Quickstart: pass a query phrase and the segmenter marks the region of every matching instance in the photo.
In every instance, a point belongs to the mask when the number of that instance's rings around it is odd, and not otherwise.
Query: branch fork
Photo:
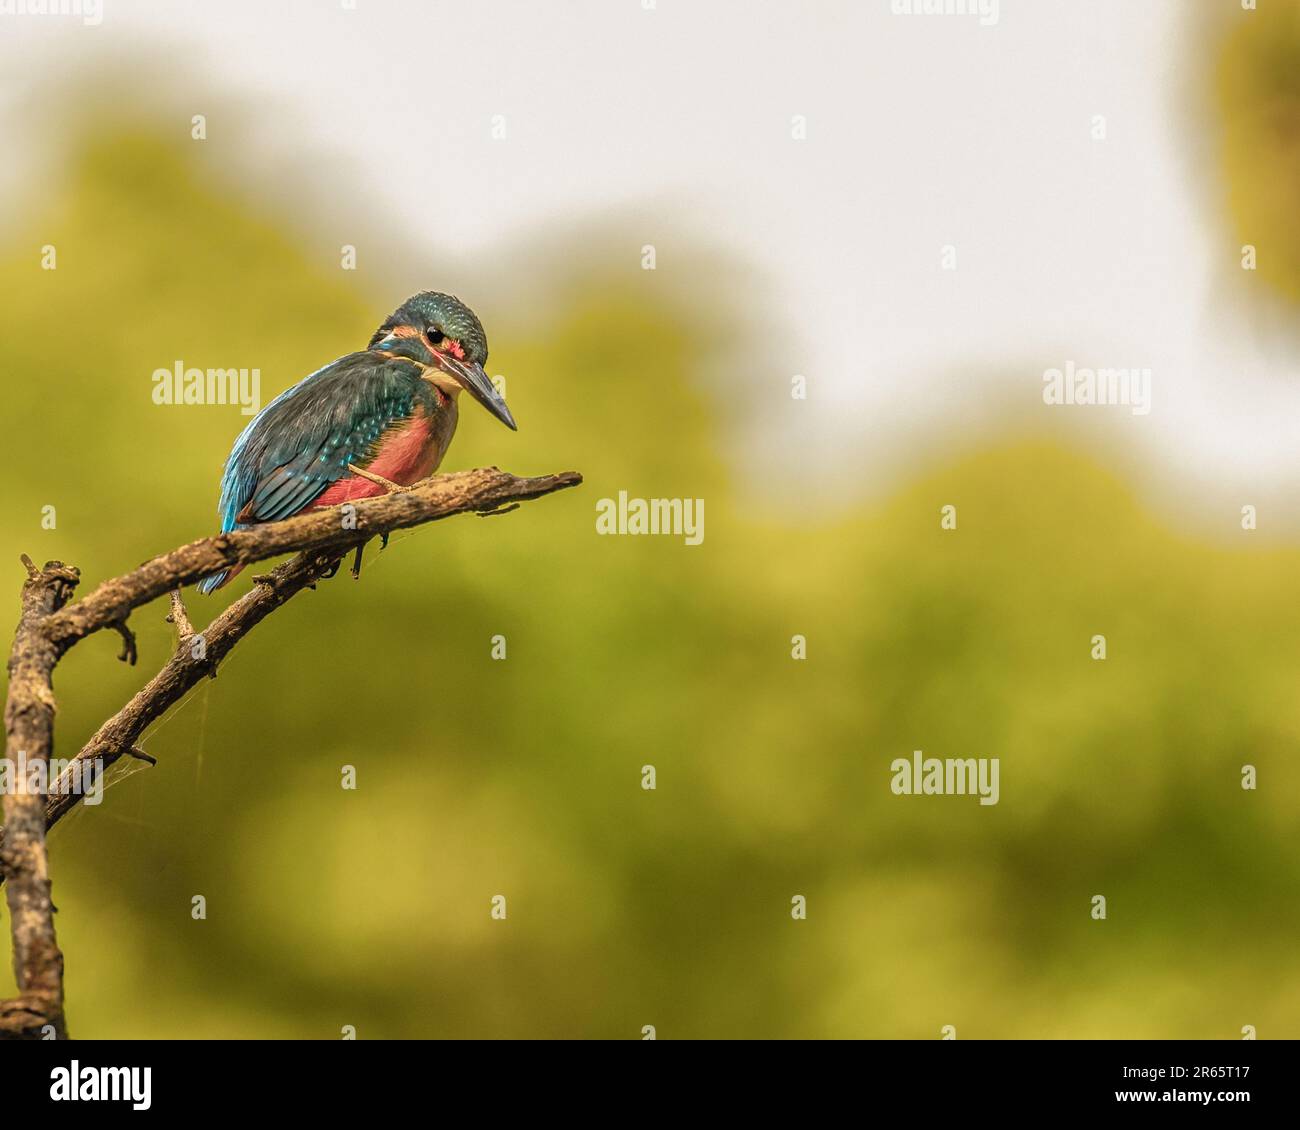
[[[0,873],[9,907],[18,998],[0,1002],[0,1038],[64,1038],[63,957],[57,945],[45,832],[80,801],[71,776],[98,757],[105,770],[123,756],[157,762],[137,746],[146,729],[206,675],[215,678],[220,661],[267,615],[335,569],[346,554],[376,537],[469,511],[484,516],[508,512],[525,501],[580,484],[576,471],[522,479],[494,467],[433,477],[408,489],[350,503],[345,519],[337,507],[195,541],[149,560],[131,572],[105,582],[74,603],[71,598],[80,578],[78,569],[53,560],[40,568],[25,554],[21,610],[8,664],[9,684],[4,713],[6,754],[11,764],[52,758],[55,704],[52,670],[70,647],[100,630],[114,630],[124,641],[119,659],[135,665],[139,648],[127,622],[131,612],[161,596],[169,595],[168,621],[177,629],[177,644],[170,658],[150,681],[96,731],[44,796],[16,783],[3,797],[4,828],[0,834]],[[203,633],[204,659],[194,659],[190,644],[196,633],[181,595],[182,587],[229,566],[251,564],[287,553],[296,555],[255,580],[254,587],[216,616]]]

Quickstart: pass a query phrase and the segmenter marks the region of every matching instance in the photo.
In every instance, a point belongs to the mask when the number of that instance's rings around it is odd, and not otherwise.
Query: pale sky
[[[791,338],[788,372],[808,375],[810,394],[794,429],[789,405],[747,417],[731,444],[750,481],[760,486],[794,467],[810,491],[851,471],[869,492],[923,465],[917,451],[977,443],[1023,412],[1039,428],[1075,430],[1194,523],[1215,529],[1245,501],[1300,531],[1300,518],[1280,513],[1300,487],[1295,312],[1260,307],[1241,287],[1237,239],[1220,214],[1211,105],[1195,101],[1205,84],[1194,5],[1172,0],[1002,0],[993,27],[972,16],[893,15],[889,1],[689,0],[505,0],[307,2],[103,0],[103,24],[88,28],[74,16],[0,15],[0,127],[11,186],[40,122],[29,97],[81,63],[151,51],[177,68],[165,81],[225,93],[254,113],[255,145],[296,148],[339,163],[380,222],[436,249],[453,237],[468,259],[503,262],[538,230],[615,213],[635,217],[664,255],[676,233],[702,237],[753,268],[756,285]],[[1122,408],[1044,408],[1042,371],[1066,364],[1152,369],[1152,412],[1139,418]],[[378,143],[401,136],[428,141],[407,151],[404,176],[372,158]],[[474,175],[438,176],[452,154]],[[957,271],[939,270],[942,245],[955,246]],[[791,139],[792,116],[806,116],[807,140]],[[492,115],[505,115],[506,140],[491,139]],[[1091,138],[1093,114],[1106,116],[1106,140]]]

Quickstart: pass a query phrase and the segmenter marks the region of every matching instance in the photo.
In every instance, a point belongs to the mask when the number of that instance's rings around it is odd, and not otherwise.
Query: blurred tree
[[[1300,226],[1294,221],[1300,190],[1300,0],[1276,0],[1241,15],[1233,31],[1221,44],[1217,80],[1217,92],[1223,126],[1223,163],[1227,178],[1229,206],[1241,243],[1256,246],[1258,275],[1292,301],[1300,301]]]
[[[524,309],[484,315],[521,432],[465,419],[445,469],[497,463],[521,474],[577,465],[588,485],[500,523],[456,520],[432,538],[398,537],[355,584],[343,576],[292,603],[225,668],[216,694],[200,688],[148,742],[159,768],[133,774],[51,838],[72,1025],[78,1036],[340,1036],[594,1036],[809,1036],[1015,1036],[1235,1036],[1246,1022],[1270,1036],[1300,1036],[1300,975],[1289,940],[1300,926],[1299,712],[1294,687],[1296,551],[1193,541],[1173,534],[1108,473],[1071,452],[1018,437],[920,476],[881,508],[853,506],[820,520],[736,505],[703,367],[740,350],[699,304],[684,311],[670,275],[627,269],[625,249],[593,242],[542,320]],[[395,295],[360,293],[179,151],[143,130],[105,130],[34,204],[1,265],[0,343],[12,430],[0,562],[26,552],[78,562],[90,582],[213,527],[219,465],[244,420],[235,408],[154,406],[151,373],[176,362],[260,367],[267,396],[366,338]],[[76,650],[59,672],[61,748],[74,748],[138,683],[103,638]],[[1001,758],[1002,802],[892,796],[889,763],[912,752]],[[593,503],[618,493],[706,499],[706,539],[597,536]],[[136,618],[145,663],[170,648],[161,606]],[[41,272],[36,248],[57,244],[58,269]],[[959,507],[959,529],[939,528],[943,504]],[[1259,768],[1258,790],[1239,787],[1244,762]],[[1094,894],[1109,900],[1106,922],[1089,916]],[[1107,659],[1091,658],[1094,634],[1107,635]],[[807,637],[807,659],[791,658],[794,634]]]

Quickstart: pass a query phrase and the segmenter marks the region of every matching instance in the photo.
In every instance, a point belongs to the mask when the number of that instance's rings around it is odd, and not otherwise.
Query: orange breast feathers
[[[423,408],[417,408],[416,414],[410,419],[388,430],[380,437],[375,458],[365,468],[373,473],[400,485],[411,485],[431,475],[440,461],[443,445],[436,423],[425,414]],[[322,508],[340,503],[385,494],[385,487],[359,476],[349,475],[331,485],[313,504],[312,508]]]

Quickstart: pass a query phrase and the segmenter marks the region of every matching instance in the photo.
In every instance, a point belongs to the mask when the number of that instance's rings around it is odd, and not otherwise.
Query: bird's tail
[[[221,571],[207,576],[200,580],[196,587],[198,591],[206,595],[210,594],[223,587],[241,571],[244,565],[238,564]]]

